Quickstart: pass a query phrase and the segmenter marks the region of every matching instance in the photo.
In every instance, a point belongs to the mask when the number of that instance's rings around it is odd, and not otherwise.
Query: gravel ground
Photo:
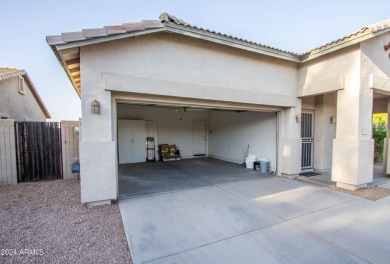
[[[364,188],[354,191],[346,190],[335,186],[331,186],[323,184],[320,184],[313,181],[301,179],[295,179],[302,182],[303,182],[312,184],[323,188],[348,194],[362,198],[374,201],[390,196],[390,189],[388,189],[380,187],[374,187]]]
[[[56,180],[43,182],[21,183],[15,186],[0,186],[0,263],[132,263],[130,252],[127,243],[118,205],[102,206],[91,209],[80,203],[80,188],[79,181],[73,180]]]
[[[381,187],[377,187],[363,188],[355,191],[351,191],[343,189],[333,186],[327,186],[329,187],[325,187],[328,189],[345,193],[356,196],[361,198],[368,199],[374,201],[390,196],[390,189],[383,188]]]

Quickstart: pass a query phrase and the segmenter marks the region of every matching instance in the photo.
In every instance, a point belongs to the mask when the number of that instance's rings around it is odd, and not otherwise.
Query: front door
[[[206,121],[204,120],[194,120],[193,123],[193,144],[194,156],[202,156],[206,155]]]
[[[301,116],[301,131],[302,145],[301,168],[302,171],[311,171],[313,170],[314,150],[314,112],[312,111],[302,111]]]

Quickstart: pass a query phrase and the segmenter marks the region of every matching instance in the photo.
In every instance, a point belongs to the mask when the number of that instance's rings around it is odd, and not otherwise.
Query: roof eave
[[[73,81],[70,74],[67,70],[65,64],[66,66],[65,60],[64,62],[57,48],[57,45],[51,45],[49,44],[52,50],[56,57],[62,68],[65,72],[67,76],[72,84],[73,87],[80,98],[81,98],[81,93],[78,88],[76,84]]]
[[[60,64],[63,69],[68,77],[72,85],[79,97],[81,97],[81,86],[76,84],[72,77],[72,75],[69,70],[66,62],[61,55],[59,51],[75,48],[79,48],[83,46],[86,46],[105,42],[128,38],[140,36],[142,35],[165,31],[165,28],[158,28],[156,29],[148,29],[124,34],[120,34],[107,36],[91,39],[82,40],[74,42],[68,43],[52,44],[51,45],[47,37],[47,41],[52,50]]]
[[[158,28],[156,29],[148,29],[140,31],[123,34],[121,34],[106,36],[97,38],[89,39],[73,42],[62,44],[58,44],[52,46],[55,46],[57,50],[61,50],[90,45],[116,40],[139,36],[153,33],[165,31],[167,29],[163,28]]]

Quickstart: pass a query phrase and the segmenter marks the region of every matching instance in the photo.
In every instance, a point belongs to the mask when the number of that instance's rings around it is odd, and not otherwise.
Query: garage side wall
[[[223,112],[210,112],[209,127],[209,156],[224,160],[240,163],[242,163],[246,154],[247,145],[250,145],[249,150],[249,154],[255,154],[257,158],[264,158],[270,161],[270,165],[271,169],[275,169],[276,165],[276,113],[247,112],[245,113]]]

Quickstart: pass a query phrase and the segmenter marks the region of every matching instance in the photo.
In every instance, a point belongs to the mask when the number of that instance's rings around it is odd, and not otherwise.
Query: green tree
[[[373,137],[375,142],[374,149],[374,162],[382,162],[383,160],[384,138],[385,139],[387,135],[387,125],[384,119],[380,117],[379,122],[373,123]]]

